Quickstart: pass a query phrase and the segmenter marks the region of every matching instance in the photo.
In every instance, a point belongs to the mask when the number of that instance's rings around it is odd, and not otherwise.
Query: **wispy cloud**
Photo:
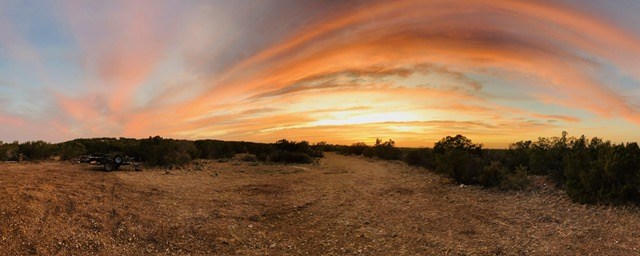
[[[267,90],[272,90],[272,88],[281,88],[272,91],[268,91],[251,97],[250,99],[257,99],[267,97],[280,96],[293,93],[310,90],[319,90],[334,89],[348,87],[354,88],[377,87],[384,87],[391,84],[387,81],[399,78],[405,79],[414,74],[420,74],[425,75],[433,73],[452,78],[455,85],[450,87],[461,88],[467,87],[475,91],[480,90],[482,86],[480,82],[474,80],[459,72],[450,71],[446,67],[442,67],[431,64],[421,64],[408,67],[383,67],[379,66],[369,67],[364,67],[361,69],[348,69],[330,73],[322,74],[315,74],[298,80],[286,85],[271,85],[265,86]]]

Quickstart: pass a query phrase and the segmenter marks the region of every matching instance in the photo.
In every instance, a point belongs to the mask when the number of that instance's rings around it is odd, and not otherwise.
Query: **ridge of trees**
[[[152,166],[183,165],[195,159],[218,159],[231,158],[238,154],[252,154],[258,161],[288,163],[311,163],[313,159],[323,157],[323,152],[330,151],[348,155],[359,155],[389,160],[400,160],[414,166],[419,166],[447,176],[462,184],[475,184],[507,190],[525,189],[529,183],[528,175],[546,175],[559,187],[563,188],[574,202],[594,204],[640,204],[640,146],[636,143],[614,143],[595,137],[589,140],[585,136],[571,137],[564,131],[559,137],[541,138],[535,141],[520,141],[510,144],[509,149],[484,149],[482,144],[477,144],[462,135],[444,137],[431,148],[398,148],[393,140],[384,141],[379,139],[371,146],[361,142],[350,145],[334,145],[323,142],[312,145],[305,141],[300,142],[281,140],[274,143],[263,143],[210,140],[184,140],[168,139],[157,136],[145,139],[111,138],[76,139],[56,144],[40,141],[0,143],[0,161],[35,160],[46,160],[55,157],[61,160],[72,160],[87,153],[108,153],[117,152],[127,155]]]
[[[86,154],[103,154],[116,152],[132,157],[138,161],[143,161],[146,165],[153,166],[182,165],[197,159],[218,159],[231,158],[238,154],[254,154],[259,161],[289,163],[311,163],[314,158],[323,157],[322,152],[305,141],[298,142],[285,140],[281,140],[275,143],[260,143],[236,141],[204,140],[180,140],[163,138],[159,136],[142,139],[120,138],[105,138],[75,139],[70,141],[54,144],[42,141],[37,141],[5,143],[0,142],[0,161],[17,161],[21,160],[38,161],[56,158],[62,160],[72,160]]]
[[[640,148],[638,143],[614,143],[595,137],[589,140],[585,136],[571,137],[564,131],[559,137],[541,138],[536,141],[519,141],[509,145],[509,149],[484,149],[482,144],[476,144],[462,135],[448,136],[435,143],[434,148],[404,149],[395,148],[393,143],[386,145],[385,151],[377,150],[382,146],[377,142],[373,147],[361,142],[348,146],[334,146],[327,149],[343,154],[360,155],[385,159],[402,160],[410,165],[419,166],[450,177],[460,184],[477,184],[487,187],[496,187],[503,190],[516,190],[526,188],[530,182],[527,175],[546,175],[559,187],[563,188],[574,202],[593,204],[640,204]]]

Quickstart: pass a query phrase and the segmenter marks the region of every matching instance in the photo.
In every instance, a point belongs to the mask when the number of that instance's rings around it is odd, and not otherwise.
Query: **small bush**
[[[279,151],[278,150],[271,158],[272,162],[293,163],[310,163],[312,162],[312,158],[307,154],[299,152]]]
[[[399,148],[395,147],[395,143],[393,140],[389,140],[385,142],[381,142],[383,141],[379,139],[376,139],[376,142],[374,148],[373,146],[374,155],[378,157],[379,158],[387,160],[397,160],[402,159],[402,152]]]
[[[498,187],[502,184],[505,179],[507,171],[505,167],[504,168],[500,162],[494,161],[489,165],[484,167],[480,173],[479,172],[478,179],[479,183],[486,187]]]
[[[328,144],[327,142],[321,141],[323,142],[319,142],[312,146],[312,148],[316,151],[321,153],[326,152],[338,152],[341,146],[340,145]]]
[[[366,143],[362,142],[357,142],[359,143],[355,143],[350,146],[345,146],[339,149],[339,153],[341,154],[348,155],[364,155],[365,151],[370,148]],[[367,153],[372,155],[374,155],[371,153]]]
[[[19,152],[19,144],[16,140],[15,142],[11,143],[0,144],[0,160],[3,161],[16,161],[18,160]]]
[[[521,166],[516,168],[515,173],[509,173],[505,175],[499,187],[502,190],[521,190],[525,189],[529,186],[530,182],[527,175],[526,168]]]
[[[478,176],[479,183],[486,187],[494,187],[498,188],[502,190],[521,190],[526,188],[530,183],[526,172],[526,168],[522,166],[516,167],[515,173],[510,173],[507,168],[499,162],[495,161],[489,165],[485,166]]]
[[[347,155],[361,155],[372,158],[375,157],[382,159],[389,160],[399,160],[403,158],[403,153],[401,149],[395,147],[395,143],[392,139],[384,142],[377,138],[374,147],[368,146],[362,142],[356,143],[350,146],[346,146],[339,150],[339,153]]]

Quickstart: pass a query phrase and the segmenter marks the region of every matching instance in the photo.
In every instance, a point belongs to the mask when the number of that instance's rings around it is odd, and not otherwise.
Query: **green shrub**
[[[484,161],[484,165],[489,165],[493,162],[500,162],[505,168],[509,169],[507,164],[509,163],[509,154],[508,150],[502,149],[482,149],[482,156],[481,156]]]
[[[53,156],[57,150],[57,146],[47,142],[41,141],[30,141],[20,144],[19,145],[18,150],[19,154],[23,154],[26,160],[42,160],[47,159]]]
[[[261,161],[270,161],[271,156],[275,153],[276,150],[272,144],[268,144],[250,143],[242,142],[242,144],[237,144],[238,149],[236,149],[235,153],[248,153],[256,155],[257,158]]]
[[[372,158],[375,157],[382,159],[389,160],[399,160],[403,158],[403,151],[395,146],[395,142],[392,140],[384,141],[384,142],[380,139],[376,139],[374,146],[369,146],[363,142],[355,143],[350,146],[344,146],[339,149],[339,153],[347,155],[361,155]]]
[[[320,153],[325,152],[338,152],[342,146],[339,145],[329,144],[327,142],[321,141],[323,142],[319,142],[312,146],[314,150],[320,152]]]
[[[479,183],[486,187],[498,187],[502,184],[507,172],[506,168],[502,166],[501,162],[494,161],[489,165],[485,166],[479,174],[478,179]]]
[[[64,160],[71,160],[76,159],[83,155],[87,153],[85,146],[79,142],[75,141],[68,141],[70,142],[65,142],[60,144],[59,146],[58,153],[56,154],[60,155],[61,159]]]
[[[640,149],[637,143],[632,143],[615,145],[595,138],[589,142],[583,136],[573,144],[571,150],[566,159],[566,181],[565,188],[569,197],[576,202],[585,203],[616,204],[621,204],[629,202],[640,203],[640,195],[638,190],[640,186]]]
[[[478,183],[478,175],[483,166],[483,162],[481,158],[464,151],[455,149],[447,151],[443,154],[436,154],[435,158],[436,162],[436,171],[448,175],[459,183],[468,184],[474,184]]]
[[[373,148],[374,154],[376,156],[379,158],[387,160],[397,160],[402,159],[402,152],[399,148],[395,147],[395,142],[392,140],[390,140],[383,142],[379,139],[376,139],[376,142]]]
[[[531,153],[533,142],[529,140],[530,141],[520,141],[509,145],[507,153],[506,165],[507,169],[513,170],[519,166],[530,166],[530,161]]]
[[[376,150],[372,147],[368,147],[363,151],[362,155],[366,157],[372,158],[372,157],[376,156]]]
[[[448,175],[458,182],[466,184],[474,184],[478,183],[478,176],[483,167],[482,150],[482,145],[473,143],[467,138],[461,135],[457,135],[454,137],[448,136],[437,142],[434,147],[433,151],[435,155],[436,171]]]
[[[323,157],[323,152],[312,147],[310,145],[307,141],[303,141],[297,142],[293,141],[289,141],[285,139],[283,139],[275,143],[275,148],[280,151],[295,152],[303,153],[308,155],[311,157]]]
[[[19,142],[15,141],[13,143],[9,143],[1,144],[0,147],[0,160],[3,161],[16,161],[18,160],[19,152]]]
[[[217,159],[232,158],[236,153],[240,153],[233,148],[231,144],[223,141],[211,140],[198,140],[193,143],[199,153],[199,158],[206,159]]]
[[[181,140],[165,139],[159,136],[143,139],[140,143],[140,153],[143,161],[148,165],[156,166],[179,165],[183,165],[188,163],[193,159],[197,158],[198,154],[197,149],[192,141]]]
[[[480,173],[478,177],[479,183],[486,187],[494,187],[498,188],[502,190],[521,190],[526,188],[531,183],[527,176],[526,167],[520,166],[516,167],[515,172],[509,172],[507,168],[503,166],[500,162],[494,161],[489,165],[485,166]]]
[[[307,154],[301,152],[279,151],[278,150],[271,158],[272,162],[293,163],[310,163],[312,162],[312,158]]]
[[[359,142],[355,143],[350,146],[344,146],[340,148],[338,152],[341,154],[348,155],[362,155],[364,154],[366,150],[370,148],[366,143],[362,142]],[[372,155],[374,155],[371,153],[367,153]]]
[[[569,145],[575,138],[568,138],[566,132],[563,132],[561,137],[545,138],[539,138],[536,142],[531,145],[530,163],[529,168],[532,174],[541,175],[548,175],[556,184],[561,186],[567,181],[564,173],[565,161],[565,157],[569,150]]]
[[[507,173],[503,178],[500,184],[499,188],[502,190],[522,190],[528,187],[531,181],[528,178],[526,168],[522,166],[518,166],[520,167],[516,167],[515,173]]]
[[[426,148],[422,148],[420,149],[413,149],[408,151],[404,157],[404,161],[409,165],[425,167],[425,168],[432,169],[435,167],[435,158],[432,149]]]
[[[482,144],[475,144],[469,139],[462,135],[459,134],[453,137],[448,136],[435,143],[433,150],[435,154],[444,154],[449,151],[454,151],[454,150],[467,152],[469,154],[476,156],[481,157],[483,152],[482,148]]]

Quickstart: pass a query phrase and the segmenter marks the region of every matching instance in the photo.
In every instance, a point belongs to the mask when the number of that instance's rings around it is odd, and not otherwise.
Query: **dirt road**
[[[527,192],[503,192],[483,189],[473,186],[461,187],[440,176],[399,163],[329,154],[316,165],[257,165],[245,162],[199,162],[186,169],[168,171],[159,169],[136,172],[126,170],[108,173],[87,166],[62,163],[19,164],[13,163],[0,163],[0,255],[40,254],[45,255],[129,255],[152,254],[206,255],[339,255],[351,254],[374,255],[588,255],[640,255],[640,214],[637,208],[618,208],[587,206],[570,203],[563,193],[544,184],[544,179],[538,179]]]

